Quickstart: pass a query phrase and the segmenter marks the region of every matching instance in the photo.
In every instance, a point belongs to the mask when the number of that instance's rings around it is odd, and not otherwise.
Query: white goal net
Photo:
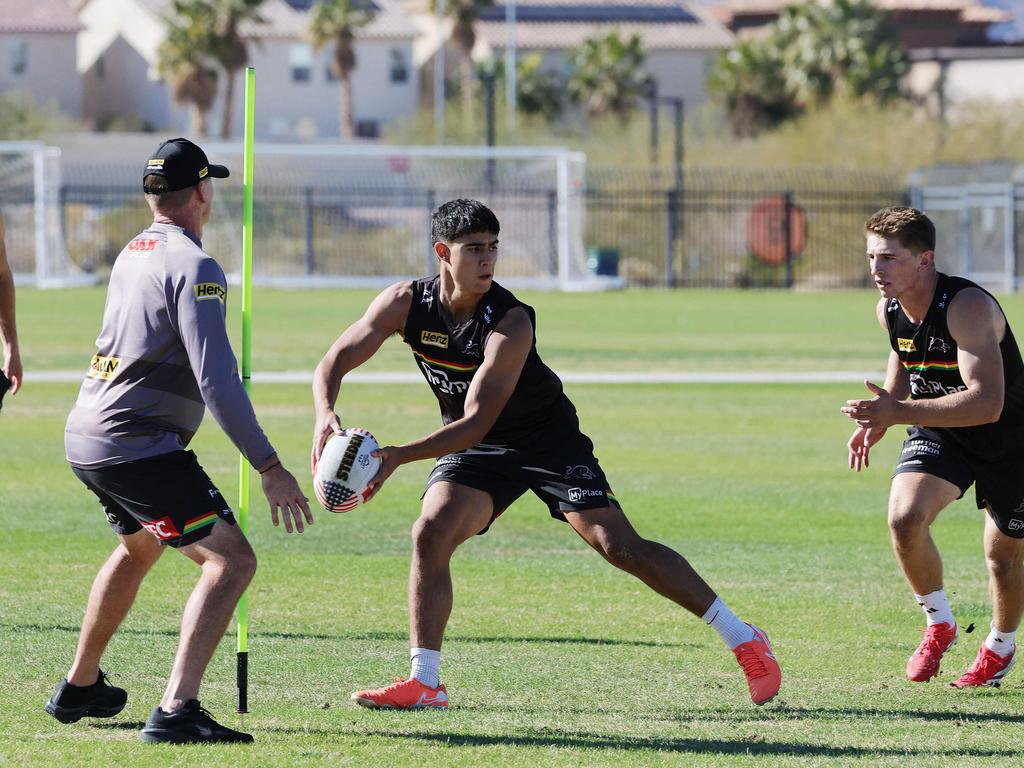
[[[477,198],[493,209],[501,222],[499,280],[507,286],[571,290],[605,286],[588,269],[584,241],[586,201],[586,156],[563,148],[351,145],[281,145],[256,142],[254,178],[254,282],[283,287],[376,286],[437,271],[430,240],[430,217],[440,204],[455,197]],[[103,274],[125,242],[146,226],[149,216],[141,192],[141,169],[161,136],[80,136],[62,140],[56,187],[43,185],[43,199],[58,199],[56,222],[38,219],[36,232],[55,239],[55,253],[67,255],[62,263],[49,256],[49,272]],[[201,142],[212,162],[228,165],[232,177],[218,183],[214,214],[203,233],[204,247],[237,279],[241,266],[242,146],[237,143]],[[24,204],[31,205],[38,196],[28,191]]]
[[[59,287],[90,282],[93,278],[69,264],[63,238],[63,202],[61,198],[61,153],[59,149],[36,142],[0,142],[0,211],[4,216],[6,228],[5,242],[8,260],[17,282],[46,287]]]
[[[583,239],[585,207],[585,155],[555,148],[467,147],[417,147],[369,145],[255,145],[254,236],[254,281],[283,286],[380,284],[437,271],[430,236],[430,215],[442,202],[459,197],[479,199],[495,211],[501,223],[501,260],[498,279],[507,285],[567,289],[588,280]],[[241,147],[211,144],[207,152],[241,169]],[[231,229],[235,224],[232,216],[216,225]]]

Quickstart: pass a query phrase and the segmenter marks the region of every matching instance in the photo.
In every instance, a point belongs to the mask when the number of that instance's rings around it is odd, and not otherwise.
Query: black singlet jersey
[[[990,295],[971,280],[939,273],[934,297],[923,321],[918,326],[910,322],[897,299],[888,300],[885,317],[892,346],[910,377],[911,399],[932,399],[966,389],[958,364],[958,348],[947,327],[948,306],[955,295],[966,288],[977,288]],[[1007,320],[1004,338],[1000,345],[1004,374],[1005,390],[1003,411],[996,422],[977,426],[940,428],[973,454],[986,459],[996,459],[1024,446],[1024,365],[1020,351]]]
[[[564,393],[561,381],[553,371],[543,363],[536,350],[536,318],[533,308],[521,302],[510,292],[494,282],[479,302],[473,316],[464,322],[456,323],[440,301],[440,277],[418,279],[412,282],[412,301],[403,332],[405,342],[410,346],[418,367],[439,402],[443,423],[448,424],[462,417],[469,384],[483,360],[483,350],[491,334],[508,311],[520,306],[526,310],[534,330],[533,343],[513,393],[493,426],[481,442],[488,445],[515,446],[533,443],[552,427],[578,425],[575,409]]]

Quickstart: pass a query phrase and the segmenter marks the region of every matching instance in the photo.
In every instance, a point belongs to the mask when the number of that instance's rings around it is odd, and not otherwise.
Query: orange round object
[[[749,248],[760,261],[766,264],[777,265],[785,264],[787,258],[786,237],[786,218],[787,208],[785,195],[778,194],[764,197],[753,206],[748,216],[747,229],[747,240]],[[789,255],[794,258],[800,254],[806,245],[806,214],[800,206],[791,203],[788,208],[789,214]]]

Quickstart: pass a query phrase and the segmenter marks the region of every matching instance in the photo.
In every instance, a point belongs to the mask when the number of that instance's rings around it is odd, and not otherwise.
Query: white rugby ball
[[[347,428],[340,434],[335,434],[330,437],[324,447],[314,472],[314,488],[317,499],[324,508],[333,512],[346,512],[363,504],[368,496],[368,485],[376,474],[381,464],[381,459],[370,454],[380,446],[369,431],[358,428]]]

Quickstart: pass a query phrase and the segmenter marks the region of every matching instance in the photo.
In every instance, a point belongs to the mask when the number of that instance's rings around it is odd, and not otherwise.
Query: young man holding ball
[[[394,284],[376,297],[363,316],[342,333],[315,369],[313,387],[316,416],[312,452],[315,464],[327,439],[342,428],[334,409],[343,376],[368,360],[388,337],[399,332],[412,351],[416,362],[440,404],[444,426],[429,435],[404,444],[380,448],[381,468],[369,487],[373,495],[401,464],[431,458],[437,461],[427,480],[420,515],[414,526],[409,595],[411,638],[411,673],[409,678],[379,689],[356,691],[351,698],[365,707],[404,709],[449,706],[447,691],[440,681],[441,644],[453,601],[450,561],[459,544],[482,532],[519,497],[530,489],[547,505],[552,516],[567,523],[605,559],[713,626],[744,670],[753,702],[762,705],[777,694],[782,676],[764,631],[737,618],[680,554],[637,534],[616,500],[558,377],[542,362],[535,348],[535,312],[494,281],[498,252],[499,221],[489,209],[475,200],[453,200],[442,205],[432,216],[433,240],[440,271],[439,276]]]

